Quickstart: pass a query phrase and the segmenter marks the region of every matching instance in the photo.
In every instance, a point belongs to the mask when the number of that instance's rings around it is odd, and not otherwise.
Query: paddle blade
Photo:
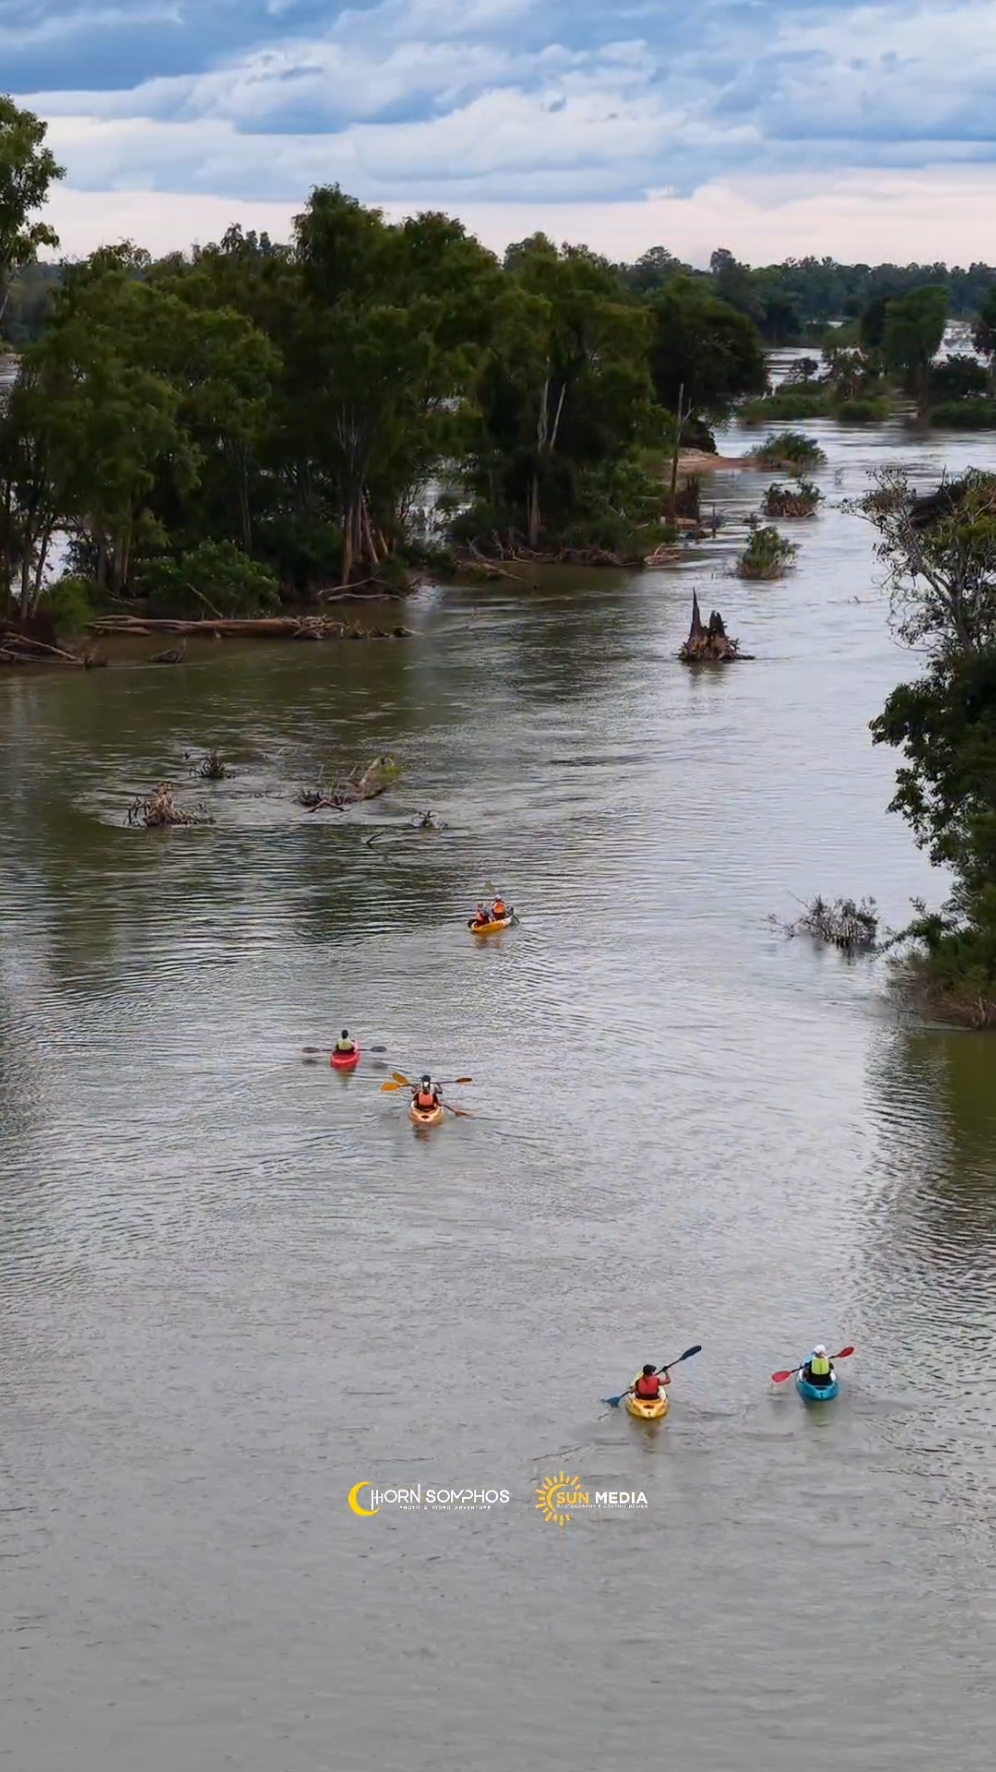
[[[441,1105],[448,1111],[456,1117],[476,1117],[472,1112],[454,1107],[444,1101]]]
[[[832,1357],[837,1360],[851,1356],[855,1351],[855,1346],[848,1346],[843,1349],[834,1356]]]
[[[625,1392],[617,1396],[602,1399],[603,1403],[614,1408],[618,1408],[627,1392]]]
[[[473,1077],[459,1077],[455,1079],[445,1079],[439,1080],[439,1086],[449,1086],[455,1084],[462,1084],[464,1085],[473,1083]]]
[[[701,1343],[687,1349],[673,1365],[679,1364],[702,1351]]]
[[[774,1383],[782,1383],[799,1371],[799,1367],[791,1369],[785,1370],[773,1373],[771,1376]]]
[[[411,1081],[400,1073],[394,1072],[392,1076],[395,1083],[400,1086],[412,1087]]]
[[[381,1086],[381,1092],[397,1092],[406,1085],[400,1083],[391,1081],[386,1081]]]

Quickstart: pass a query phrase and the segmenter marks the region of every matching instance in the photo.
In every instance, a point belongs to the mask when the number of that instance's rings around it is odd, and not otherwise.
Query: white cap
[[[826,1357],[827,1351],[825,1345],[821,1344],[817,1344],[813,1349],[813,1353],[817,1356],[822,1357]]]

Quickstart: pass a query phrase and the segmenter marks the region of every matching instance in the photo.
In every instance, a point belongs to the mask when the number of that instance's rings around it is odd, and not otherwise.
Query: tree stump
[[[691,624],[688,638],[681,648],[678,657],[684,663],[726,663],[747,656],[740,653],[738,641],[727,636],[721,613],[714,611],[710,613],[708,624],[703,623],[697,596],[694,592]]]

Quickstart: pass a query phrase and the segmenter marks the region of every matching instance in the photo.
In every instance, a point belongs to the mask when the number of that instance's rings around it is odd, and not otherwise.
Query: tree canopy
[[[59,241],[53,230],[41,220],[32,219],[45,203],[50,185],[63,176],[63,170],[44,144],[48,126],[33,113],[18,108],[10,97],[0,94],[0,329],[3,322],[11,273],[32,261],[41,246],[56,247]]]

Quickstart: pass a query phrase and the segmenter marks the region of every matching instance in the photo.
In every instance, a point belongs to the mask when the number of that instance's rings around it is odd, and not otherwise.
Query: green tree
[[[510,248],[506,257],[506,280],[494,310],[492,343],[476,390],[480,416],[470,469],[471,484],[494,523],[525,530],[533,547],[545,527],[563,528],[583,511],[582,481],[599,464],[624,455],[650,433],[652,391],[646,358],[652,323],[644,306],[622,298],[613,267],[585,248],[556,248],[544,235],[537,235]]]
[[[977,351],[992,364],[996,358],[996,284],[987,290],[972,329],[973,342]]]
[[[931,366],[943,339],[949,308],[949,297],[946,288],[934,285],[914,290],[889,302],[885,314],[883,348],[886,364],[894,372],[902,374],[908,390],[917,400],[918,411],[925,413],[929,405]]]
[[[342,538],[341,579],[377,570],[399,539],[405,508],[438,459],[457,413],[472,386],[479,352],[477,337],[498,271],[494,259],[449,218],[421,216],[397,228],[386,225],[379,211],[367,210],[336,187],[314,191],[306,211],[296,219],[296,253],[302,279],[302,299],[293,340],[286,346],[289,432],[311,494],[339,522]]]
[[[205,542],[177,556],[168,555],[152,556],[142,564],[140,580],[141,589],[153,616],[201,619],[215,615],[222,617],[252,616],[275,609],[279,603],[277,578],[270,568],[256,561],[229,542]]]
[[[887,567],[890,587],[899,604],[899,634],[909,644],[927,649],[930,661],[925,676],[895,689],[871,729],[875,743],[891,744],[904,754],[891,809],[902,814],[933,863],[949,868],[955,877],[952,895],[938,913],[923,908],[907,933],[915,939],[914,971],[927,993],[982,1026],[996,1022],[996,477],[973,470],[928,497],[916,497],[901,473],[882,474],[861,507],[879,532],[878,554]]]
[[[890,810],[901,813],[933,863],[954,872],[954,888],[940,912],[928,913],[922,905],[910,931],[922,956],[918,971],[930,997],[942,999],[979,1026],[996,1022],[996,648],[935,659],[925,677],[894,690],[871,728],[874,742],[895,746],[904,756]]]
[[[885,342],[887,312],[890,298],[880,293],[868,303],[861,313],[859,324],[859,340],[862,348],[867,351],[878,352],[883,350]]]
[[[767,370],[762,338],[752,320],[689,279],[672,280],[651,298],[649,306],[654,324],[650,351],[650,368],[657,400],[668,412],[677,413],[681,398],[683,412],[716,420],[727,415],[740,397],[766,392]]]
[[[883,565],[898,633],[905,644],[924,648],[934,657],[983,652],[996,645],[996,475],[970,469],[959,481],[943,483],[931,498],[918,498],[906,474],[900,469],[885,469],[876,474],[874,488],[851,508],[871,523],[878,535],[875,552]]]
[[[0,94],[0,328],[3,323],[12,272],[32,261],[40,246],[58,246],[57,236],[47,224],[31,218],[45,203],[50,185],[63,176],[63,169],[44,145],[48,126],[31,112],[19,109],[10,97]]]

